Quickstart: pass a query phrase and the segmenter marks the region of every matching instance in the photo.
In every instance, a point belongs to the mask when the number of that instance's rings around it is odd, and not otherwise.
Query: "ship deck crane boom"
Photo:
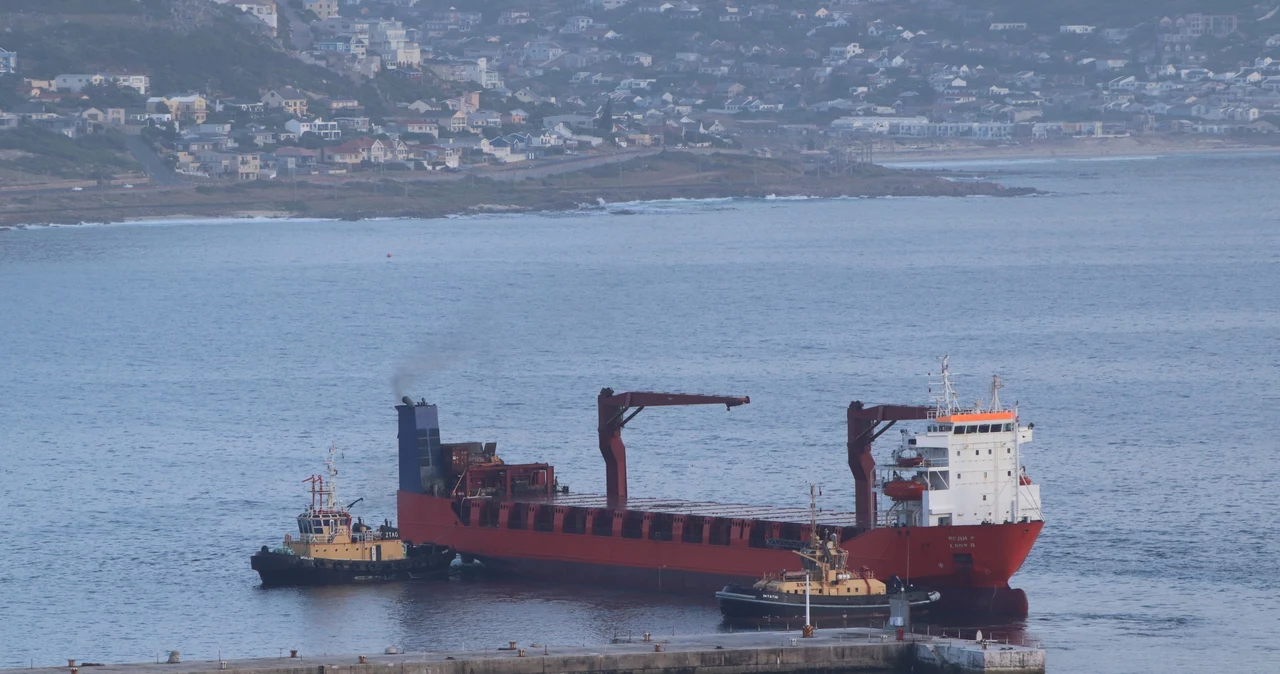
[[[864,531],[874,528],[877,516],[877,506],[873,483],[875,472],[875,462],[872,452],[872,443],[898,421],[926,420],[936,411],[932,407],[897,405],[878,405],[866,408],[861,401],[853,401],[847,411],[848,461],[855,483],[855,500],[856,526]]]
[[[621,437],[622,428],[646,407],[715,404],[724,404],[727,409],[749,403],[749,397],[720,396],[650,392],[635,392],[615,393],[611,388],[603,388],[598,396],[599,434],[599,446],[606,465],[606,494],[609,505],[613,507],[624,505],[627,499],[626,449]]]

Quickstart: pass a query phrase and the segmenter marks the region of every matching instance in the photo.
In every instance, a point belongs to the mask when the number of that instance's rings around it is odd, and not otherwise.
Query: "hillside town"
[[[14,90],[0,110],[0,133],[35,127],[74,139],[107,131],[145,138],[168,170],[179,176],[233,180],[394,170],[464,171],[579,154],[653,147],[723,148],[765,155],[782,152],[841,153],[864,146],[943,142],[983,147],[1126,137],[1224,137],[1267,144],[1280,126],[1280,19],[1274,6],[1246,6],[1234,13],[1152,14],[1136,20],[1060,20],[1035,8],[993,10],[965,0],[808,0],[796,1],[532,0],[525,2],[382,0],[198,0],[230,14],[300,66],[325,71],[325,85],[260,86],[255,95],[217,89],[159,89],[156,72],[86,67],[79,72],[53,72],[0,41],[0,82]]]

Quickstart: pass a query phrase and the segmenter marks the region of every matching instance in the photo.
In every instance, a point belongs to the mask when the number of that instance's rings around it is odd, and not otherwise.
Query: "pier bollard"
[[[75,658],[72,658],[68,659],[68,667],[76,667],[77,660]]]
[[[290,652],[290,658],[298,658],[298,650],[296,649],[291,649]]]
[[[517,654],[518,657],[525,657],[527,656],[526,651],[525,649],[518,649]]]
[[[180,652],[177,650],[171,650],[167,662],[169,664],[179,664],[181,661],[180,656]]]
[[[659,653],[663,651],[663,647],[661,643],[657,643],[655,644],[654,645],[654,651]]]
[[[648,632],[644,632],[642,636],[642,638],[643,642],[647,643],[651,642],[651,634]]]
[[[367,656],[363,655],[359,655],[361,656],[358,656],[358,660],[359,664],[366,664],[367,662]]]

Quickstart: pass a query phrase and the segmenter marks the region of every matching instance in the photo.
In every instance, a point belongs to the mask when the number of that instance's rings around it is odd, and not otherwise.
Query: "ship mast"
[[[998,375],[993,375],[990,393],[990,400],[987,412],[993,412],[1004,411],[1000,402],[998,391],[1005,386],[1002,378]]]
[[[810,482],[810,512],[811,540],[815,553],[821,542],[817,532],[816,485]],[[803,637],[812,637],[813,631],[810,610],[810,600],[811,570],[806,570],[805,579],[805,621],[802,631]],[[823,574],[823,580],[826,580],[826,568],[819,564],[818,568]]]
[[[336,477],[338,473],[336,466],[335,458],[337,453],[336,443],[332,443],[330,447],[325,461],[325,465],[329,476],[328,488],[325,492],[325,497],[328,501],[324,505],[325,509],[331,511],[337,510],[336,506],[337,502],[336,489]]]
[[[1011,522],[1016,523],[1020,520],[1020,500],[1022,488],[1022,465],[1020,459],[1020,444],[1021,428],[1017,402],[1015,402],[1014,411],[1014,489],[1015,487],[1013,504],[1014,510],[1010,518]]]
[[[949,369],[949,355],[945,355],[940,358],[941,364],[940,381],[937,385],[941,388],[939,392],[932,397],[936,408],[936,416],[946,416],[960,412],[960,407]]]
[[[820,539],[818,535],[817,526],[816,489],[816,484],[810,483],[810,513],[811,545],[816,550],[820,543]]]
[[[314,512],[337,512],[336,479],[338,472],[336,466],[335,457],[337,453],[337,448],[335,444],[330,447],[325,463],[328,479],[327,484],[324,475],[313,475],[303,481],[311,484],[310,492],[312,496],[310,510]]]

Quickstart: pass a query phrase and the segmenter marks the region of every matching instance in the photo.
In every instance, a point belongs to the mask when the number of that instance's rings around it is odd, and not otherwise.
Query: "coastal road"
[[[175,186],[182,183],[174,173],[155,153],[146,141],[141,136],[133,135],[124,135],[124,142],[131,155],[143,166],[152,184],[166,186]]]
[[[647,148],[640,150],[632,150],[603,155],[568,156],[562,159],[548,160],[537,160],[507,165],[502,168],[475,171],[472,175],[507,181],[520,181],[531,178],[539,179],[555,175],[577,171],[659,154],[662,148]]]
[[[290,45],[284,45],[286,49],[290,49],[295,52],[309,51],[314,41],[310,25],[300,17],[298,10],[288,2],[277,2],[277,7],[289,24]]]

